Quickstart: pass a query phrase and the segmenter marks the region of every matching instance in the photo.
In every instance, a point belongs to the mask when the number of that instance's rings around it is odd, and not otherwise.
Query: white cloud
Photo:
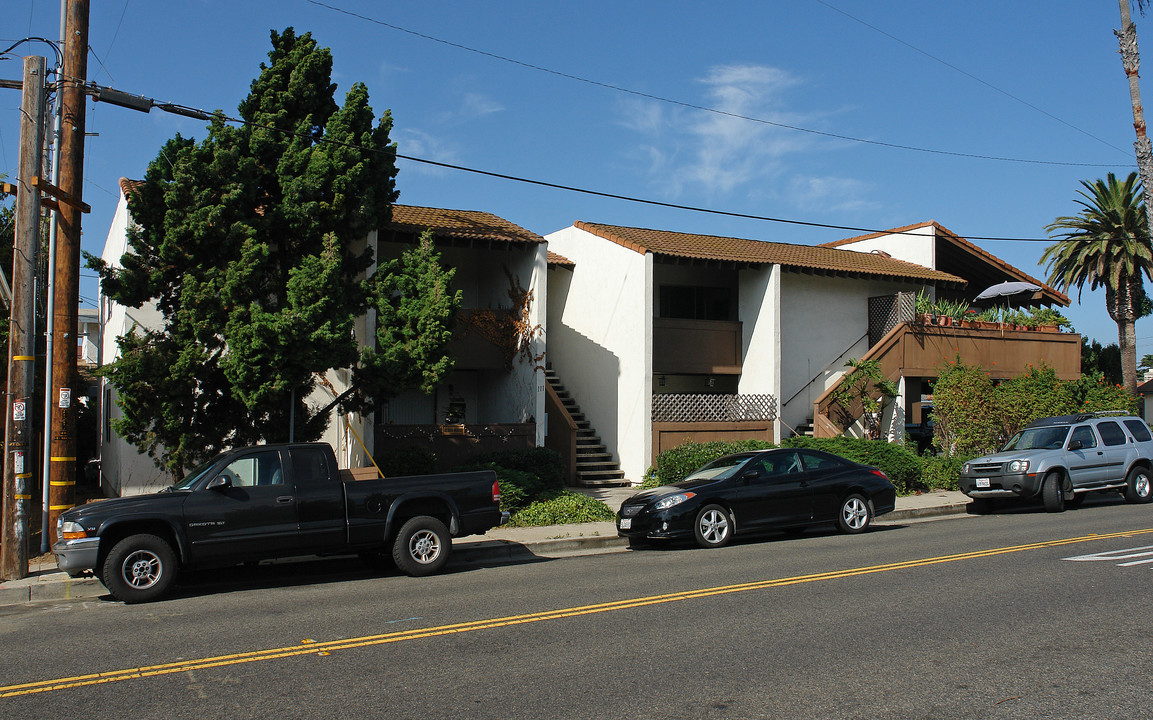
[[[466,117],[472,118],[485,116],[503,111],[504,107],[494,100],[483,95],[475,93],[466,93],[463,98],[461,110],[462,114]]]
[[[397,143],[398,154],[451,164],[459,164],[457,149],[449,143],[436,136],[418,129],[403,128],[394,130],[391,134],[391,139]],[[446,169],[420,163],[413,163],[398,159],[398,163],[406,163],[406,172],[410,171],[437,176],[445,174]]]
[[[674,197],[689,193],[716,196],[780,177],[787,169],[785,161],[789,156],[815,147],[815,138],[770,123],[801,126],[814,121],[788,109],[787,92],[802,84],[802,79],[789,71],[762,65],[736,64],[712,67],[697,81],[703,88],[702,105],[717,111],[711,112],[683,107],[670,110],[668,105],[654,101],[633,101],[623,105],[621,124],[645,136],[646,142],[629,156],[644,159],[652,178]]]
[[[880,205],[865,199],[872,188],[866,183],[852,178],[830,177],[798,177],[791,178],[785,191],[785,197],[790,203],[803,210],[816,211],[854,211],[878,209]]]

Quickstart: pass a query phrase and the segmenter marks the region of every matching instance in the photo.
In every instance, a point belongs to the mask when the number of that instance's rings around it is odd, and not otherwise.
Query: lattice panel
[[[870,297],[868,301],[869,341],[870,348],[876,344],[894,327],[903,322],[911,322],[915,315],[915,293],[907,292],[893,295]]]
[[[777,401],[774,396],[766,394],[759,395],[719,394],[682,394],[671,393],[653,395],[652,404],[652,422],[731,422],[765,420],[771,421],[777,418]]]

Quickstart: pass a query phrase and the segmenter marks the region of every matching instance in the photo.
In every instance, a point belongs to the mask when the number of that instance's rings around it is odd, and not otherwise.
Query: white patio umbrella
[[[1010,306],[1017,303],[1023,304],[1037,293],[1041,292],[1042,288],[1034,283],[1019,281],[1006,281],[989,287],[977,295],[974,302],[979,303],[996,304],[1001,301]]]

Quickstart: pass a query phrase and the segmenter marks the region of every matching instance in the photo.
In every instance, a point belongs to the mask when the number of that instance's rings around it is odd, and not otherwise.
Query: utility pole
[[[76,450],[75,424],[76,414],[71,385],[76,372],[78,288],[81,230],[86,99],[85,89],[88,45],[89,17],[89,0],[68,0],[65,23],[66,39],[59,95],[63,116],[59,145],[60,161],[60,187],[55,266],[49,270],[54,273],[52,324],[53,354],[51,360],[51,385],[47,389],[52,406],[49,469],[49,528],[55,542],[56,517],[75,504]]]
[[[8,380],[5,407],[6,414],[3,489],[3,551],[0,555],[0,578],[19,579],[28,575],[29,508],[33,497],[29,486],[35,466],[30,422],[35,354],[35,277],[40,239],[41,191],[34,185],[41,172],[45,102],[45,61],[43,57],[25,56],[22,92],[19,173],[17,196],[8,358]]]

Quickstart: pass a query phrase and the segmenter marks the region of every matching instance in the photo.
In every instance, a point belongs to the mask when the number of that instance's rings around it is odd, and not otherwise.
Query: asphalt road
[[[0,619],[0,716],[10,718],[570,718],[1139,718],[1153,716],[1153,639],[1148,598],[1153,558],[1153,508],[1110,501],[1053,516],[1033,509],[915,524],[880,526],[861,537],[815,532],[796,537],[780,535],[712,551],[684,548],[631,551],[520,564],[471,568],[425,579],[374,575],[346,563],[200,574],[167,601],[130,607],[104,599],[5,609]]]

